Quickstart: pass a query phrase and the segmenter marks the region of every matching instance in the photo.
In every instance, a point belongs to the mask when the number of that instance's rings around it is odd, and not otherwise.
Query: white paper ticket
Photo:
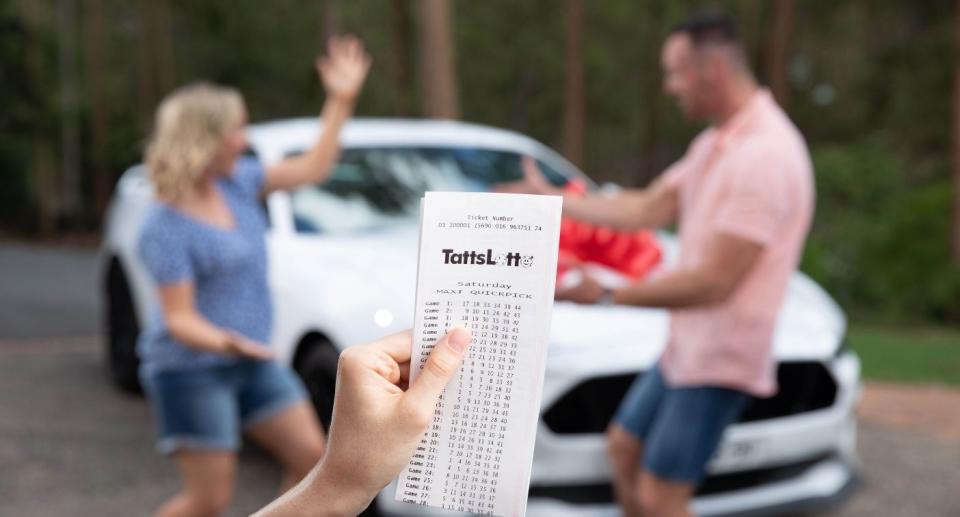
[[[434,343],[450,328],[463,324],[474,337],[460,371],[447,386],[436,409],[433,421],[411,460],[397,480],[397,501],[483,515],[522,516],[525,512],[543,381],[555,282],[561,210],[561,197],[511,194],[471,193],[427,193],[422,203],[420,243],[411,376],[414,381]]]

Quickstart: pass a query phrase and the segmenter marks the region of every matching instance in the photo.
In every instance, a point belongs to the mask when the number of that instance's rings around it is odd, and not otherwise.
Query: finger
[[[322,77],[330,77],[332,74],[332,64],[329,58],[325,57],[317,60],[316,66],[318,71]]]
[[[241,355],[246,358],[261,361],[265,361],[270,360],[274,357],[272,353],[268,351],[256,350],[242,350]]]
[[[344,38],[344,57],[348,59],[352,62],[357,62],[361,52],[361,47],[357,38],[351,35],[349,35]]]
[[[336,49],[337,55],[336,54],[337,59],[341,60],[349,59],[350,55],[350,40],[348,36],[340,36],[338,40]]]
[[[472,338],[470,332],[461,326],[450,331],[436,343],[423,368],[416,380],[411,385],[403,397],[416,408],[433,408],[446,385],[458,370],[466,353],[467,348]]]
[[[274,354],[269,348],[244,339],[237,343],[240,353],[251,358],[265,360],[273,358]]]
[[[336,44],[336,36],[332,36],[327,39],[326,44],[326,52],[325,54],[328,58],[334,55],[334,51]]]
[[[358,37],[354,35],[349,35],[349,47],[351,51],[351,54],[354,59],[358,59],[362,57],[365,52],[365,49],[362,40]]]
[[[524,155],[521,160],[524,171],[529,172],[536,170],[536,164],[533,158],[528,155]]]
[[[403,331],[384,337],[370,344],[370,346],[374,347],[383,352],[384,352],[399,364],[409,363],[412,351],[412,330],[408,329]]]
[[[331,57],[335,57],[339,54],[342,47],[342,38],[339,36],[332,36],[328,39],[327,46],[327,55]]]
[[[250,351],[250,357],[260,360],[269,360],[274,358],[274,354],[271,350],[257,346],[253,346]]]
[[[526,174],[532,176],[537,176],[540,174],[540,170],[534,158],[526,154],[522,159],[523,168]]]

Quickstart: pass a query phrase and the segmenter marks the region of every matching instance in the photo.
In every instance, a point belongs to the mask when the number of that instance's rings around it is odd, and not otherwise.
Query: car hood
[[[551,332],[551,351],[553,355],[568,357],[572,363],[582,359],[582,354],[587,353],[595,357],[608,350],[612,361],[622,361],[624,357],[630,357],[642,366],[652,364],[659,356],[668,341],[669,333],[669,314],[667,310],[616,306],[587,306],[557,301],[554,310]],[[801,273],[795,273],[789,284],[785,302],[778,319],[773,340],[774,356],[781,361],[825,360],[833,356],[841,345],[845,334],[846,324],[843,313],[834,301],[813,281]],[[623,349],[631,349],[629,354],[622,354]]]
[[[308,289],[323,297],[351,291],[351,295],[330,303],[345,311],[350,306],[373,313],[379,306],[390,307],[397,319],[389,330],[411,327],[415,292],[418,233],[417,227],[401,227],[387,230],[342,236],[298,236],[293,238],[282,257],[283,265],[307,273],[298,276],[298,290]],[[617,306],[589,306],[557,301],[553,312],[550,348],[551,363],[561,365],[569,360],[573,363],[583,360],[584,354],[590,355],[592,363],[608,356],[611,361],[622,361],[625,356],[630,357],[631,366],[653,364],[668,340],[669,318],[666,310]],[[835,354],[844,336],[846,324],[842,311],[820,286],[801,273],[795,273],[790,282],[784,306],[780,314],[774,337],[775,356],[780,360],[823,360]],[[673,244],[668,236],[665,240],[669,262]]]

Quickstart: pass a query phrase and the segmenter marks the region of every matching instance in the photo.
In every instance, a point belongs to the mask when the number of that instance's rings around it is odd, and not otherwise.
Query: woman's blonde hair
[[[227,130],[241,118],[244,108],[242,96],[234,89],[204,82],[200,82],[184,86],[172,92],[162,101],[157,110],[153,132],[147,148],[145,161],[158,196],[162,199],[176,200],[188,193],[195,187],[220,148]]]

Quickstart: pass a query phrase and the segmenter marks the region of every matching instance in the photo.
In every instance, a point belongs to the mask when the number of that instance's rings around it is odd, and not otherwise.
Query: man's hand
[[[558,288],[555,294],[555,299],[571,301],[582,304],[592,304],[597,303],[603,296],[606,290],[596,280],[585,271],[581,269],[579,271],[582,276],[581,280],[577,285],[567,288]]]
[[[355,101],[363,85],[371,64],[371,58],[366,52],[360,40],[353,36],[331,37],[328,43],[326,56],[318,57],[315,64],[326,92],[329,97],[351,103]]]
[[[535,159],[530,156],[523,156],[521,165],[524,177],[524,181],[529,187],[532,193],[548,195],[562,195],[562,189],[554,186],[548,181],[542,171],[537,164]]]
[[[492,191],[500,193],[538,194],[555,195],[563,195],[563,189],[555,187],[547,180],[533,158],[529,156],[523,156],[521,159],[521,168],[523,172],[523,177],[518,180],[497,183],[492,186]]]
[[[262,516],[329,515],[357,515],[406,466],[431,422],[441,393],[460,367],[472,337],[468,330],[457,327],[438,341],[418,377],[408,388],[412,342],[410,331],[395,334],[369,344],[351,347],[343,352],[340,358],[333,414],[326,455],[319,466],[299,484],[258,514]]]

